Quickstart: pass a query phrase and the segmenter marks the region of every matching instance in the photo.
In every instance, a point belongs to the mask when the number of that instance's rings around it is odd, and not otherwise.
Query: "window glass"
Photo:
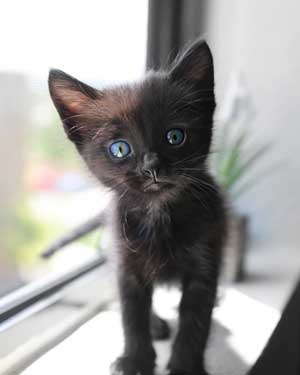
[[[71,143],[67,141],[49,96],[47,86],[47,76],[50,67],[61,69],[87,83],[99,88],[103,85],[137,79],[144,71],[146,50],[147,0],[117,1],[88,0],[84,2],[73,2],[57,0],[46,0],[42,1],[28,0],[23,2],[12,0],[0,4],[0,47],[1,51],[0,68],[0,128],[1,134],[0,173],[0,296],[51,272],[62,272],[94,254],[102,235],[98,232],[75,243],[49,260],[41,260],[40,253],[56,238],[98,212],[105,203],[106,195],[89,176]]]

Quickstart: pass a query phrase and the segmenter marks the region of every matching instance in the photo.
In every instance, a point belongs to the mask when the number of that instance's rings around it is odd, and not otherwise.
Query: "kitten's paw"
[[[169,338],[170,336],[170,329],[168,324],[166,321],[155,314],[153,314],[151,318],[151,334],[153,339],[156,340],[165,340]]]
[[[148,366],[145,364],[139,365],[132,359],[128,357],[120,357],[111,365],[110,370],[110,374],[113,375],[153,375],[153,364],[152,366]]]

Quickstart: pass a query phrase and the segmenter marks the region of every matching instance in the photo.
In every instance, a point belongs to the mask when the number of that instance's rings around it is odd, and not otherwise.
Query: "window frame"
[[[49,298],[64,288],[88,273],[102,266],[106,263],[106,259],[102,256],[97,255],[90,260],[64,274],[54,277],[50,275],[41,279],[28,284],[8,294],[0,299],[0,332],[10,327],[20,321],[18,318],[23,312],[36,304]]]

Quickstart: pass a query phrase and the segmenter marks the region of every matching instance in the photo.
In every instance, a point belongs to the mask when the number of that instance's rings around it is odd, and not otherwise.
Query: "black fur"
[[[212,137],[213,113],[215,108],[213,62],[209,48],[205,42],[197,41],[178,57],[168,71],[148,72],[143,81],[137,84],[111,88],[99,92],[59,71],[51,71],[49,78],[50,93],[69,137],[73,141],[92,172],[104,184],[116,192],[117,198],[116,220],[119,249],[119,266],[118,277],[125,341],[124,355],[113,364],[111,372],[115,375],[152,375],[155,367],[155,353],[152,346],[151,336],[160,336],[159,327],[168,335],[168,327],[150,312],[153,288],[157,283],[180,281],[183,293],[179,309],[180,314],[179,328],[168,367],[170,374],[195,375],[207,374],[204,367],[204,351],[209,331],[212,310],[215,299],[222,248],[226,232],[226,222],[223,197],[208,171],[206,163]],[[108,144],[117,139],[126,139],[135,152],[124,160],[116,160],[108,153]],[[166,133],[171,128],[183,128],[187,136],[181,146],[167,144]]]

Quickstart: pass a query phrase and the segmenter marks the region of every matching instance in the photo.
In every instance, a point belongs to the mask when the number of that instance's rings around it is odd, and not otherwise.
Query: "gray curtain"
[[[205,22],[206,4],[207,0],[149,0],[148,27],[147,58],[147,69],[152,68],[156,69],[167,64],[177,53],[182,46],[198,37],[205,32]]]

